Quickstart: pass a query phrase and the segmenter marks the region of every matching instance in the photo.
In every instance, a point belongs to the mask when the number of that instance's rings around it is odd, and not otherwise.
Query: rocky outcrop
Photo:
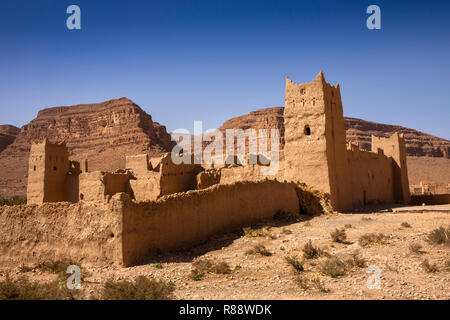
[[[0,125],[0,152],[1,152],[9,145],[14,142],[14,141],[16,137],[20,131],[20,129],[14,126],[10,125]]]
[[[119,168],[124,168],[126,155],[147,153],[151,156],[156,156],[170,150],[173,144],[165,127],[153,121],[151,116],[130,100],[125,97],[96,104],[86,104],[67,107],[55,107],[41,110],[35,119],[21,128],[14,142],[0,153],[0,170],[2,174],[0,178],[0,198],[15,195],[22,195],[26,194],[27,169],[28,157],[31,143],[46,138],[53,142],[67,141],[70,159],[80,161],[88,159],[90,171],[95,170],[113,171]]]

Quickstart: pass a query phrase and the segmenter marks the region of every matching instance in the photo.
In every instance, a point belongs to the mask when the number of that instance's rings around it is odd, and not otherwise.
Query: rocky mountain
[[[172,149],[173,144],[165,127],[153,121],[151,116],[130,100],[125,97],[96,104],[87,104],[64,107],[55,107],[41,110],[35,119],[21,128],[15,140],[0,153],[0,198],[15,195],[26,195],[27,167],[30,146],[33,141],[39,141],[47,137],[53,142],[66,140],[72,160],[80,161],[88,158],[89,170],[102,170],[107,171],[125,167],[125,155],[147,153],[154,156]]]
[[[359,119],[346,117],[345,124],[347,131],[347,142],[351,142],[359,145],[362,150],[371,150],[371,135],[385,137],[389,137],[395,132],[403,133],[405,137],[407,153],[408,156],[422,156],[450,158],[450,141],[445,139],[439,138],[416,130],[394,125],[390,125],[367,121]],[[257,110],[241,116],[235,117],[224,122],[219,129],[223,131],[227,129],[236,129],[240,128],[245,129],[249,128],[260,129],[276,128],[280,129],[280,146],[284,146],[284,119],[283,117],[284,107],[271,107]]]
[[[2,151],[9,145],[13,142],[20,131],[20,129],[14,126],[10,125],[0,125],[0,152]]]

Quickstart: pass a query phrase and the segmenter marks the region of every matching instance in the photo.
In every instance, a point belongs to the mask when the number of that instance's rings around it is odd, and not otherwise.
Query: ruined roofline
[[[51,142],[49,138],[46,138],[42,139],[34,140],[31,145],[42,145],[54,147],[67,147],[67,142],[68,141],[64,140],[61,142]]]
[[[336,85],[333,85],[327,82],[326,82],[323,71],[321,70],[317,75],[311,82],[297,83],[293,82],[287,75],[286,80],[286,85],[300,86],[305,85],[310,85],[317,81],[319,81],[332,87],[336,89],[338,89],[340,88],[339,83],[336,83]]]

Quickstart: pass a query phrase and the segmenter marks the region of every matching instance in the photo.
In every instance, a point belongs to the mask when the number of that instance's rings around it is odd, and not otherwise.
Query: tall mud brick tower
[[[71,165],[68,156],[67,148],[65,142],[60,144],[54,144],[45,139],[42,143],[32,144],[30,152],[28,173],[27,204],[41,204],[44,202],[49,202],[66,201],[66,177]]]
[[[389,138],[385,138],[372,136],[372,152],[377,152],[377,149],[383,149],[385,155],[393,157],[393,177],[394,199],[397,202],[409,203],[411,198],[410,195],[408,174],[407,173],[406,148],[403,135],[395,133]]]
[[[326,82],[322,70],[311,83],[296,84],[287,77],[286,82],[284,119],[285,129],[285,179],[289,181],[301,181],[311,186],[329,193],[331,197],[331,203],[334,209],[339,210],[352,209],[352,202],[349,185],[346,144],[346,137],[341,98],[339,85],[333,86]]]

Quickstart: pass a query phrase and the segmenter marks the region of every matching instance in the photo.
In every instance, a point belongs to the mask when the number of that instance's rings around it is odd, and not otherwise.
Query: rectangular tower
[[[287,77],[286,82],[286,90],[284,115],[285,133],[285,179],[290,181],[303,182],[312,187],[329,193],[331,197],[331,202],[334,209],[343,211],[352,209],[352,197],[349,184],[345,126],[339,85],[333,86],[326,82],[322,70],[311,83],[296,84]]]
[[[401,202],[407,204],[410,202],[410,196],[409,183],[406,158],[406,148],[403,135],[400,135],[396,132],[389,138],[376,137],[372,135],[372,152],[376,152],[377,149],[383,149],[384,154],[393,158],[393,175],[394,197],[395,202]]]
[[[42,143],[32,144],[30,151],[28,174],[27,199],[27,204],[41,204],[45,202],[67,201],[66,192],[66,177],[71,167],[71,164],[68,158],[68,151],[65,142],[58,144],[54,144],[45,139]]]

